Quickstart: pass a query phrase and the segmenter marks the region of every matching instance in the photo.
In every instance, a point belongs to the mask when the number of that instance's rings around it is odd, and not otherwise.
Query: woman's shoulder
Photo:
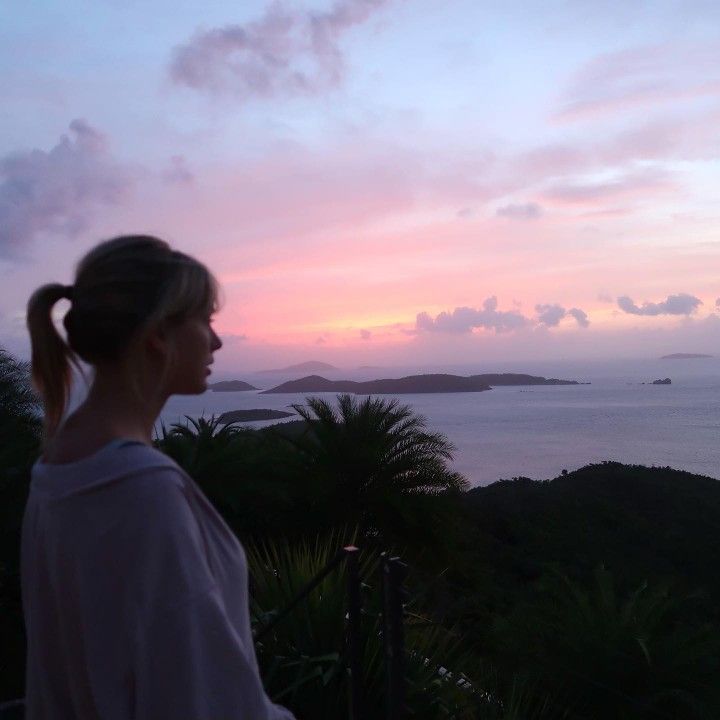
[[[174,486],[182,489],[187,483],[188,477],[174,460],[157,449],[140,441],[118,438],[105,444],[96,451],[74,462],[60,463],[47,463],[40,459],[35,463],[32,473],[32,486],[35,490],[58,497],[66,497],[80,493],[86,493],[112,487],[117,487],[118,483],[136,478],[145,478],[149,475],[156,476],[159,491],[163,487]]]

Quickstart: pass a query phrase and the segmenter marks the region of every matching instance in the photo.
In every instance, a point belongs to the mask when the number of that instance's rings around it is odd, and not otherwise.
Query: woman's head
[[[71,383],[71,364],[77,364],[77,357],[96,368],[124,363],[132,365],[139,386],[144,370],[144,355],[140,352],[144,336],[150,331],[171,331],[194,319],[208,320],[218,307],[218,284],[206,267],[192,257],[171,249],[166,242],[151,236],[138,235],[118,237],[98,244],[77,265],[74,284],[70,289],[58,284],[43,285],[33,294],[28,303],[27,320],[31,339],[33,379],[45,402],[46,434],[52,435],[62,418],[69,395]],[[52,309],[58,300],[70,296],[71,306],[63,321],[67,336],[67,343],[61,338],[52,321]],[[167,357],[164,363],[168,372],[176,358]]]

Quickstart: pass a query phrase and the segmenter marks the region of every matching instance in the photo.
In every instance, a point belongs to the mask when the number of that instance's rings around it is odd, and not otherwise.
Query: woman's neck
[[[81,431],[104,439],[123,438],[138,440],[151,445],[154,424],[166,400],[166,396],[150,392],[145,388],[138,387],[122,373],[98,370],[86,399],[66,421],[63,428],[68,431]]]

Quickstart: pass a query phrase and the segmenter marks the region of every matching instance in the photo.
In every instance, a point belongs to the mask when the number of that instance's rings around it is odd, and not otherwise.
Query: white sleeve
[[[182,479],[171,469],[149,477],[141,490],[143,513],[137,528],[145,554],[134,559],[142,568],[135,579],[143,585],[136,595],[137,621],[134,643],[133,678],[136,720],[157,720],[162,717],[177,720],[295,720],[291,712],[271,702],[264,690],[252,647],[247,647],[229,618],[209,567],[203,536],[186,495]]]

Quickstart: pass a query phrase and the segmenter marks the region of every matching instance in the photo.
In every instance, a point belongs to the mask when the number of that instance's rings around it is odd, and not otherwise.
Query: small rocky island
[[[669,378],[666,378],[662,379],[657,379],[652,382],[653,385],[670,385],[671,383],[671,379]]]
[[[674,353],[672,354],[664,355],[659,359],[668,360],[674,360],[695,359],[710,358],[715,357],[711,354],[693,353]]]
[[[525,385],[578,385],[578,381],[570,381],[518,374],[486,374],[470,376],[459,376],[447,374],[425,374],[393,379],[383,379],[361,382],[346,380],[332,381],[317,375],[308,376],[297,380],[289,381],[263,392],[265,394],[322,392],[337,392],[363,395],[378,394],[414,394],[437,393],[480,392],[492,389],[492,385],[502,386]]]
[[[240,410],[225,412],[220,416],[219,421],[222,425],[236,422],[249,422],[267,420],[281,419],[293,416],[295,413],[269,409],[250,409],[246,410]]]
[[[246,391],[259,390],[255,387],[246,382],[235,380],[231,380],[229,381],[221,381],[209,384],[207,388],[215,392],[229,392]]]

